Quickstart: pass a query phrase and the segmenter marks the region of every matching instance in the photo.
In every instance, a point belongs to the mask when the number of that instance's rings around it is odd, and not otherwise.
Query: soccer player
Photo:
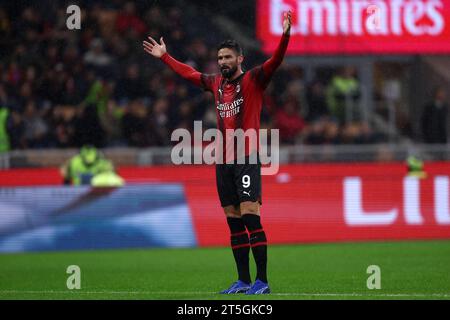
[[[221,74],[209,75],[200,73],[193,68],[178,61],[168,54],[163,38],[161,36],[159,43],[150,36],[143,44],[144,50],[153,57],[158,58],[175,72],[196,85],[214,94],[217,109],[218,129],[226,136],[225,130],[230,129],[254,130],[259,133],[263,93],[275,71],[281,64],[288,46],[291,26],[291,12],[284,13],[283,26],[283,34],[274,55],[262,64],[246,72],[241,66],[244,59],[241,47],[234,40],[227,40],[218,47],[218,64]],[[252,294],[264,294],[271,293],[267,278],[267,240],[260,218],[261,192],[261,165],[258,157],[256,163],[249,163],[250,156],[258,152],[256,143],[256,149],[251,147],[245,149],[245,162],[232,163],[228,162],[216,164],[216,182],[221,205],[226,216],[231,235],[231,245],[238,272],[238,280],[220,293],[227,294],[241,293]],[[249,257],[251,247],[257,270],[256,280],[252,285],[249,269]],[[224,151],[228,160],[229,142],[225,139]]]

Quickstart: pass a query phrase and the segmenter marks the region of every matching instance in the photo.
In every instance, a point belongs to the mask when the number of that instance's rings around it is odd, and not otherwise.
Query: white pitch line
[[[180,295],[184,294],[197,295],[211,294],[215,294],[218,292],[176,292],[154,291],[84,291],[82,289],[78,290],[54,291],[55,290],[34,291],[9,290],[0,290],[0,294],[4,293],[7,294],[16,294],[20,293],[29,294],[128,294],[132,295],[153,294],[169,294]]]
[[[351,293],[274,293],[270,295],[285,296],[293,295],[296,296],[343,296],[366,297],[450,297],[450,294],[441,294],[437,293],[425,294],[416,293],[410,294],[373,294]]]
[[[153,295],[151,294],[159,295],[163,294],[172,295],[215,295],[219,292],[188,292],[166,291],[89,291],[77,290],[55,291],[51,290],[33,291],[11,290],[0,290],[0,294],[53,294],[106,294],[139,295]],[[428,294],[418,293],[414,293],[382,294],[345,293],[271,293],[272,296],[304,296],[327,297],[338,297],[342,296],[363,297],[433,297],[450,298],[450,293],[432,293]]]

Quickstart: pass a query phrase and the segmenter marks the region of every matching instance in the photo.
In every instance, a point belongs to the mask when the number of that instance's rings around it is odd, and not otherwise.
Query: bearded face
[[[218,63],[221,74],[226,78],[231,78],[236,73],[241,62],[242,56],[238,56],[236,52],[234,50],[227,48],[223,48],[219,50],[218,55]]]

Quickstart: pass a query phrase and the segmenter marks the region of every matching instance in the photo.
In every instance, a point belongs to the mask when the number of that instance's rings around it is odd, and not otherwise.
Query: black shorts
[[[245,164],[216,164],[216,180],[217,188],[222,208],[230,205],[237,206],[241,203],[247,201],[254,202],[258,201],[262,205],[261,192],[261,164],[258,159],[258,164],[248,164],[248,158],[247,156]]]

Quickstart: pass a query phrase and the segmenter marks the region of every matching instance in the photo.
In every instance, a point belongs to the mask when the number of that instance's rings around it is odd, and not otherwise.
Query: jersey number
[[[248,175],[244,175],[242,178],[242,183],[244,188],[249,188],[250,186],[250,176]]]

